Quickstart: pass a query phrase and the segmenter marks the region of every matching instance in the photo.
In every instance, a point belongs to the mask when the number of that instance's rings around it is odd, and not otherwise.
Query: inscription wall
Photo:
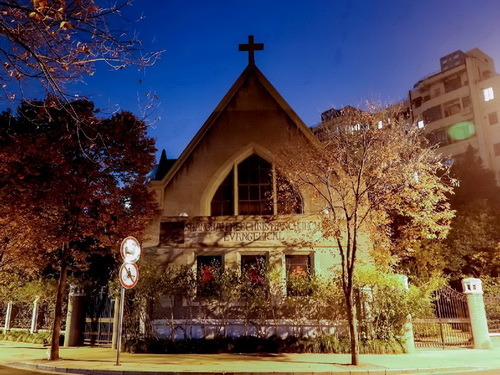
[[[316,243],[321,237],[321,224],[320,217],[316,215],[285,215],[281,216],[262,216],[206,217],[180,218],[173,221],[166,221],[161,223],[160,240],[160,245],[183,244],[187,246],[205,245],[230,246],[240,245],[267,246],[298,245],[305,246]]]

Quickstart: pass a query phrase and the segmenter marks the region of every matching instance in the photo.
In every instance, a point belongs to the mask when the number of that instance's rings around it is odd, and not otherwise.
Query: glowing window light
[[[494,99],[494,92],[492,87],[488,87],[490,88],[483,89],[483,93],[484,101],[490,101]]]
[[[417,123],[418,130],[419,129],[420,129],[424,128],[425,124],[423,120],[419,120]]]

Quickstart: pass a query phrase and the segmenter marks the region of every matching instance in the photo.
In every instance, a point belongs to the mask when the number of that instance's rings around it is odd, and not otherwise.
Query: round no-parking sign
[[[134,262],[133,264],[129,263],[124,263],[120,268],[119,272],[119,276],[120,282],[123,287],[127,289],[131,289],[137,284],[139,277],[139,272],[138,267]]]

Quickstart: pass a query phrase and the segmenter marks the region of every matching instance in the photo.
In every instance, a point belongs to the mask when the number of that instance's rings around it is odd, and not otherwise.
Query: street
[[[38,372],[27,370],[18,369],[1,366],[0,367],[0,375],[38,375],[42,373],[42,372]],[[47,374],[47,372],[43,372],[45,373]]]

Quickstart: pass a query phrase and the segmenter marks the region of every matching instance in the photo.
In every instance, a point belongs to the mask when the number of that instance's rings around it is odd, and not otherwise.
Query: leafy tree
[[[488,204],[487,200],[477,199],[464,206],[457,208],[457,214],[452,223],[450,233],[448,237],[445,241],[445,249],[449,255],[446,259],[445,272],[454,279],[459,279],[463,277],[469,277],[498,276],[500,272],[500,250],[499,246],[500,240],[500,218],[497,211]]]
[[[496,183],[494,172],[484,167],[481,159],[476,149],[469,145],[465,153],[457,158],[452,164],[451,171],[452,176],[457,179],[458,183],[454,190],[454,194],[450,198],[451,205],[455,208],[459,208],[476,199],[485,199],[493,208],[497,208],[500,204],[500,199],[498,194],[500,190]]]
[[[444,275],[449,277],[451,284],[459,286],[461,277],[496,277],[500,275],[500,215],[498,214],[500,206],[500,190],[496,183],[494,173],[484,167],[478,153],[473,147],[469,146],[466,152],[454,160],[450,172],[452,176],[456,178],[457,184],[454,189],[454,194],[450,196],[450,205],[457,213],[451,222],[449,235],[444,240],[425,240],[415,247],[402,258],[399,265],[415,282],[424,281],[431,275]]]
[[[408,276],[412,284],[419,286],[426,283],[435,278],[442,278],[444,274],[444,270],[447,263],[447,248],[443,239],[424,239],[410,248],[398,259],[397,268],[400,273]]]
[[[457,213],[451,224],[451,231],[442,248],[446,254],[445,272],[455,279],[469,276],[480,277],[500,275],[500,216],[499,212],[500,206],[500,189],[496,183],[494,173],[484,167],[478,153],[473,147],[469,146],[465,154],[453,163],[451,171],[459,182],[454,195],[451,199],[451,204]]]
[[[47,91],[63,97],[63,83],[70,81],[80,80],[85,76],[93,73],[96,62],[102,62],[114,69],[120,69],[130,64],[147,65],[153,64],[159,53],[140,55],[140,41],[120,27],[121,11],[132,2],[128,0],[116,2],[111,1],[79,0],[6,0],[0,2],[0,36],[2,40],[0,51],[4,65],[0,70],[0,84],[6,96],[12,98],[16,92],[39,82]],[[13,84],[20,84],[17,89]]]
[[[51,266],[59,271],[59,283],[57,291],[52,343],[50,359],[57,359],[59,355],[58,341],[61,318],[61,309],[68,269],[85,269],[91,256],[116,251],[121,239],[128,235],[140,236],[154,209],[153,197],[146,187],[146,177],[154,161],[154,141],[146,136],[146,125],[130,113],[123,112],[106,119],[98,118],[93,103],[87,100],[76,101],[71,104],[81,120],[79,128],[72,127],[73,117],[58,105],[56,99],[50,98],[42,102],[23,103],[15,117],[5,112],[0,119],[0,207],[2,214],[0,225],[0,238],[4,238],[2,249],[4,268],[34,268]]]
[[[370,243],[374,253],[384,254],[388,260],[387,249],[392,249],[394,253],[408,250],[422,239],[442,238],[447,234],[449,222],[453,214],[446,200],[446,195],[451,189],[444,174],[445,168],[439,157],[424,143],[418,130],[397,117],[399,113],[393,109],[379,111],[373,106],[370,112],[361,111],[348,106],[332,120],[322,125],[317,131],[320,142],[309,146],[289,146],[283,151],[279,167],[287,179],[305,195],[312,196],[318,209],[323,211],[323,236],[337,244],[333,251],[340,257],[341,283],[345,300],[351,343],[351,360],[354,365],[359,363],[358,329],[353,299],[354,275],[359,254],[362,248],[366,251]]]

